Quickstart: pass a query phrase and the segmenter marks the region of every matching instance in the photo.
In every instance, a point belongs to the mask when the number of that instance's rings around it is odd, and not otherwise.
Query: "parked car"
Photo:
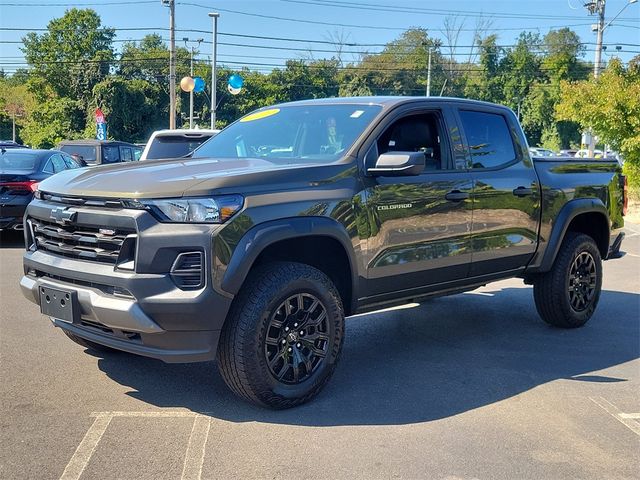
[[[264,108],[241,118],[196,150],[191,158],[63,173],[46,180],[27,211],[22,292],[73,341],[91,350],[116,349],[173,362],[216,360],[226,384],[239,396],[264,407],[287,408],[306,402],[320,392],[337,366],[345,335],[345,316],[432,297],[473,290],[492,281],[518,276],[533,287],[535,305],[542,320],[557,327],[574,328],[584,325],[597,309],[602,283],[602,259],[617,258],[622,241],[626,198],[625,178],[616,162],[530,157],[525,137],[514,113],[507,107],[469,100],[435,97],[363,97],[308,100]]]
[[[529,150],[530,154],[535,157],[555,157],[557,156],[555,152],[551,150],[537,147],[533,148],[530,147]]]
[[[115,163],[136,161],[136,157],[142,149],[135,145],[130,143],[110,140],[105,141],[99,140],[87,139],[85,140],[69,140],[61,142],[58,146],[58,149],[72,155],[78,155],[90,166]]]
[[[52,150],[34,150],[23,148],[7,150],[0,150],[0,230],[11,229],[22,230],[23,226],[22,220],[25,210],[40,182],[54,174],[66,170],[75,169],[81,166],[69,156],[63,152]]]
[[[564,157],[574,157],[578,150],[574,149],[563,149],[559,151],[559,156]]]
[[[162,159],[184,157],[208,140],[217,134],[220,130],[194,130],[176,129],[170,130],[168,129],[156,131],[152,134],[145,147],[140,158],[142,160]]]
[[[594,158],[598,159],[603,158],[603,151],[598,149],[594,149],[593,151],[593,155],[590,156],[589,153],[588,149],[580,149],[582,150],[578,150],[575,154],[574,157],[579,158]]]
[[[12,140],[0,140],[0,149],[4,150],[8,149],[25,148],[29,148]]]

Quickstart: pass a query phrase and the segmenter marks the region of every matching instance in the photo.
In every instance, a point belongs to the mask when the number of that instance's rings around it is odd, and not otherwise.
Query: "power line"
[[[582,17],[580,16],[542,15],[534,14],[523,14],[499,12],[465,11],[463,10],[439,9],[415,7],[393,6],[372,3],[350,2],[335,0],[327,0],[322,2],[315,0],[281,0],[282,2],[335,8],[354,9],[362,11],[364,9],[369,10],[400,13],[407,13],[425,15],[450,16],[455,14],[460,15],[477,16],[507,19],[540,20],[575,20]]]

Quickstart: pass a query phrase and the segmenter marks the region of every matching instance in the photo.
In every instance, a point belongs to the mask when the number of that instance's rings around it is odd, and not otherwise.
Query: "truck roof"
[[[418,101],[422,102],[447,103],[467,103],[471,105],[502,106],[487,102],[464,98],[435,96],[431,97],[419,96],[364,96],[360,97],[339,97],[303,100],[279,104],[284,106],[307,105],[323,104],[332,105],[344,104],[363,105],[379,105],[385,107],[391,107],[406,103],[410,103]]]

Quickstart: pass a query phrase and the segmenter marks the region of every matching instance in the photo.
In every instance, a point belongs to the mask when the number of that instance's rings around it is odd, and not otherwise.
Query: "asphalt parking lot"
[[[156,479],[263,478],[319,478],[558,479],[562,478],[605,479],[639,478],[640,461],[640,225],[629,225],[622,259],[606,262],[602,299],[594,318],[582,329],[567,331],[548,327],[537,317],[530,288],[517,279],[500,282],[470,293],[432,300],[418,307],[352,317],[347,322],[347,337],[341,363],[329,385],[315,401],[296,409],[276,412],[259,409],[237,400],[224,385],[213,363],[174,365],[121,353],[98,356],[71,342],[19,293],[22,246],[19,236],[0,236],[0,479],[115,478]]]

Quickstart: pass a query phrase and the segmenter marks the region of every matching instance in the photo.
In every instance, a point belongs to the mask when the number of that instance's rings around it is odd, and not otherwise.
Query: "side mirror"
[[[368,169],[368,173],[381,176],[401,176],[418,175],[422,173],[425,168],[426,158],[424,152],[387,152],[379,156],[374,167]]]

